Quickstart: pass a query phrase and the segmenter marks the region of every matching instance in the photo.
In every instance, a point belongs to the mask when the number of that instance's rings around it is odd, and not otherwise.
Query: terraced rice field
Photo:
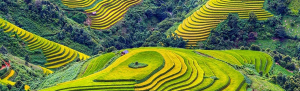
[[[39,66],[43,71],[44,74],[48,75],[53,73],[53,71],[49,69],[45,68],[41,66]]]
[[[184,20],[183,19],[182,24],[180,24],[175,32],[179,36],[186,40],[189,40],[187,45],[185,46],[190,47],[190,45],[195,46],[198,41],[205,41],[209,36],[211,29],[216,27],[219,23],[226,19],[229,13],[238,13],[238,14],[241,19],[245,19],[249,18],[249,14],[250,12],[254,12],[257,16],[258,20],[267,20],[268,17],[272,17],[273,15],[263,9],[262,9],[264,1],[265,0],[256,0],[252,1],[248,0],[249,1],[235,0],[209,0],[208,2],[190,16]]]
[[[208,55],[225,62],[226,63],[239,66],[243,66],[240,64],[244,63],[249,64],[254,64],[255,66],[256,71],[259,72],[261,71],[265,75],[270,71],[274,63],[271,56],[262,52],[257,51],[243,50],[224,50],[226,51],[218,50],[198,50],[196,51],[207,55]],[[234,61],[236,62],[233,62]]]
[[[12,70],[7,71],[9,72],[7,76],[2,79],[0,79],[0,83],[5,85],[9,85],[7,84],[14,86],[16,82],[13,82],[8,79],[10,78],[16,73],[14,72],[16,71]]]
[[[245,91],[247,87],[244,76],[238,71],[234,69],[231,65],[242,65],[238,62],[243,62],[246,64],[250,61],[249,57],[259,57],[257,58],[262,59],[259,55],[265,56],[265,61],[259,61],[262,62],[269,62],[268,55],[264,53],[260,52],[243,50],[234,50],[218,51],[212,50],[211,53],[217,53],[223,56],[214,56],[210,57],[203,55],[198,54],[197,52],[202,52],[204,50],[197,50],[197,51],[185,49],[171,48],[147,47],[143,48],[139,48],[127,49],[129,53],[117,59],[110,65],[106,68],[98,72],[85,77],[80,78],[72,81],[62,83],[52,87],[42,89],[42,91],[51,91],[56,90],[60,91],[79,90],[138,90],[136,91],[144,90],[159,91],[182,90],[196,90],[213,91],[217,90],[236,91]],[[132,68],[128,67],[129,64],[137,61],[143,63],[148,64],[148,66],[143,68]],[[264,70],[264,72],[268,73],[270,65],[273,61],[271,59],[269,63],[265,63],[266,65],[260,70]],[[223,60],[227,58],[236,60],[230,63]],[[247,55],[251,52],[251,56]],[[205,51],[206,53],[211,52],[209,51]]]
[[[122,20],[125,13],[127,12],[128,8],[132,6],[142,2],[142,0],[100,0],[100,2],[96,0],[62,0],[62,3],[70,8],[84,8],[86,13],[91,14],[93,14],[88,17],[92,20],[91,27],[91,28],[96,29],[107,29],[118,22],[118,21]]]
[[[71,62],[77,58],[77,57],[81,60],[85,60],[90,57],[89,56],[77,51],[65,46],[54,42],[46,39],[34,34],[29,32],[14,25],[2,19],[0,19],[0,27],[3,27],[5,33],[14,33],[18,35],[21,39],[28,43],[28,48],[31,50],[42,49],[43,52],[47,59],[46,58],[47,63],[44,65],[48,68],[57,68],[67,64]]]
[[[5,76],[2,80],[0,77],[0,84],[3,85],[7,86],[8,85],[15,86],[16,82],[14,82],[8,79],[12,79],[13,76],[16,75],[16,72],[13,70],[9,68],[8,72],[7,70],[7,75],[5,72],[4,76]],[[30,89],[30,86],[26,85],[24,85],[24,90],[27,91]],[[7,69],[2,69],[5,70]]]

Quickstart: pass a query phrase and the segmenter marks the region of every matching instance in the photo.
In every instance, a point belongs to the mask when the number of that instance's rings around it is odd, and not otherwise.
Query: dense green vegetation
[[[56,70],[55,73],[56,74],[51,74],[44,78],[46,79],[39,81],[40,83],[34,88],[32,89],[39,89],[48,87],[57,85],[58,84],[63,82],[70,81],[76,79],[76,78],[80,71],[80,68],[83,66],[81,65],[85,62],[74,62],[73,64],[75,65],[69,65],[60,69]]]
[[[47,76],[43,74],[43,71],[31,65],[32,66],[25,65],[25,64],[21,62],[25,60],[20,59],[17,57],[10,54],[1,54],[0,52],[0,60],[7,60],[5,61],[11,60],[11,70],[12,68],[15,72],[15,75],[10,78],[11,81],[16,82],[15,86],[9,85],[7,85],[1,84],[1,91],[8,91],[6,90],[13,91],[19,91],[19,90],[23,91],[25,85],[28,85],[32,87],[36,87],[39,83],[40,81],[44,80],[44,77]]]
[[[17,73],[8,80],[16,82],[16,86],[6,85],[0,85],[0,91],[19,91],[25,89],[25,84],[30,86],[30,90],[36,90],[43,89],[57,85],[65,85],[69,83],[63,83],[71,80],[72,86],[81,86],[72,82],[82,78],[87,77],[86,85],[96,84],[101,85],[96,88],[92,87],[80,90],[100,89],[111,88],[110,90],[116,90],[121,87],[124,90],[142,90],[151,88],[161,90],[184,90],[188,89],[195,90],[235,90],[239,89],[244,90],[275,90],[299,91],[300,87],[300,46],[299,29],[300,21],[300,0],[265,0],[263,8],[274,15],[266,20],[260,21],[258,16],[262,16],[262,13],[249,12],[249,19],[245,19],[245,16],[239,17],[238,13],[230,13],[227,18],[210,31],[211,32],[206,41],[197,42],[197,47],[186,47],[187,41],[180,37],[174,32],[184,20],[205,5],[208,0],[145,0],[141,3],[129,8],[123,19],[109,28],[101,30],[91,29],[91,23],[85,8],[70,8],[62,4],[61,0],[0,0],[0,18],[8,21],[21,28],[44,38],[66,46],[88,55],[95,55],[87,60],[73,62],[57,69],[53,69],[54,73],[47,76],[37,65],[44,66],[47,61],[42,50],[32,50],[27,46],[27,42],[23,41],[21,37],[13,33],[3,33],[3,27],[0,27],[0,60],[12,60],[11,68]],[[144,52],[138,51],[135,55],[121,56],[119,50],[125,50],[127,47],[129,51],[141,50],[136,47],[176,47],[174,48],[149,48],[151,51]],[[175,64],[169,67],[170,70],[163,72],[159,76],[154,74],[163,68],[163,58],[164,62],[172,60]],[[192,50],[175,49],[178,48],[189,48],[198,50],[199,55]],[[135,67],[149,65],[145,67],[134,69],[129,67],[131,64]],[[147,74],[142,72],[137,74],[137,70],[146,70]],[[118,78],[122,78],[121,84],[114,80]],[[1,70],[0,74],[7,73],[7,70]],[[104,86],[104,85],[118,84],[115,86]],[[247,52],[242,52],[236,49],[240,49]],[[168,51],[162,53],[161,49]],[[148,84],[142,83],[149,80]],[[106,80],[110,80],[110,82],[102,82]],[[237,81],[243,81],[239,85]],[[140,48],[147,51],[147,48]],[[274,64],[269,63],[274,60]],[[79,90],[75,88],[69,90]],[[210,10],[208,13],[215,12]],[[135,65],[137,61],[139,65]],[[173,83],[181,83],[176,85]],[[121,58],[128,58],[127,60]]]

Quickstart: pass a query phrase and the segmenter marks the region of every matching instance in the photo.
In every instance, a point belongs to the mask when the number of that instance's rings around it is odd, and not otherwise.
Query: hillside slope
[[[126,90],[184,90],[188,89],[199,90],[207,90],[207,91],[224,89],[222,90],[240,90],[245,91],[247,87],[246,82],[249,78],[244,76],[239,70],[244,70],[248,68],[245,65],[235,66],[234,67],[235,63],[227,62],[225,61],[229,57],[236,60],[236,63],[244,62],[244,64],[251,65],[253,60],[254,56],[249,56],[241,53],[245,52],[252,53],[257,56],[262,55],[268,59],[261,59],[261,61],[252,64],[262,68],[260,70],[264,72],[264,74],[269,74],[270,67],[274,64],[272,60],[266,60],[271,58],[266,54],[262,52],[251,51],[247,50],[238,50],[216,51],[221,53],[228,54],[226,58],[220,58],[216,59],[214,55],[207,55],[200,52],[205,50],[193,50],[173,48],[149,47],[143,47],[145,48],[123,49],[129,51],[129,53],[114,60],[107,61],[112,63],[108,67],[100,71],[93,74],[70,81],[58,84],[55,86],[44,89],[41,91],[58,90]],[[147,64],[148,66],[141,68],[130,68],[130,63],[141,64]],[[157,59],[158,62],[150,61],[148,57],[153,57],[158,58],[162,57],[164,59]],[[93,67],[92,65],[90,66],[80,68],[85,69],[88,67]],[[104,63],[98,64],[101,65],[106,64],[105,61]],[[160,65],[159,61],[164,62]],[[231,53],[225,53],[230,51]],[[265,63],[259,63],[261,62],[267,62]]]

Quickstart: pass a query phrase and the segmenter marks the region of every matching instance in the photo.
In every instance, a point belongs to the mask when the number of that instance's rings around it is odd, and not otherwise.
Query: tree
[[[271,51],[270,48],[267,48],[266,51],[269,52]]]
[[[252,44],[250,48],[250,50],[256,51],[260,51],[261,50],[259,46]]]
[[[249,17],[248,22],[252,23],[250,24],[255,24],[257,21],[257,17],[253,11],[252,10],[249,14]]]
[[[285,67],[287,63],[284,61],[279,61],[279,64],[283,67]]]
[[[290,2],[290,0],[274,0],[266,2],[268,3],[268,5],[267,9],[274,12],[275,14],[280,15],[285,15],[289,10],[288,11],[288,6]]]
[[[154,14],[153,15],[153,10],[149,9],[150,10],[146,10],[145,15],[149,18],[153,16]]]
[[[26,3],[27,4],[31,3],[32,0],[24,0]]]
[[[241,45],[240,50],[245,50],[245,48],[246,47],[242,46]]]
[[[281,73],[278,74],[276,80],[277,78],[277,83],[280,84],[284,84],[286,81],[286,76]]]
[[[26,60],[25,65],[29,66],[28,65],[28,62],[30,62],[30,58],[29,55],[26,55],[25,58],[25,62]]]
[[[23,83],[19,80],[15,83],[15,87],[18,88],[22,87]]]
[[[259,73],[260,76],[263,76],[263,72],[261,70]]]
[[[285,68],[292,71],[296,69],[295,64],[290,62],[286,65],[286,67]]]
[[[83,23],[87,18],[87,16],[83,13],[79,12],[81,13],[78,13],[71,17],[73,20],[79,23]]]
[[[248,48],[247,46],[243,49],[248,50],[249,50],[249,46]]]
[[[288,38],[288,35],[287,35],[285,30],[283,26],[277,26],[275,30],[275,37],[283,39],[286,38]]]
[[[111,52],[117,50],[114,46],[112,46],[108,48],[107,51],[107,52]]]
[[[256,40],[256,37],[254,32],[252,32],[250,33],[248,38],[254,40]]]
[[[232,28],[238,28],[237,23],[238,25],[238,18],[239,20],[238,16],[231,13],[230,12],[227,18],[228,21],[227,24],[229,26]]]
[[[276,55],[273,57],[275,62],[279,62],[280,58],[278,55]]]
[[[2,45],[2,47],[0,49],[0,53],[5,54],[9,53],[8,52],[6,48]]]
[[[291,62],[292,58],[288,55],[284,57],[283,60],[283,61],[287,62]]]

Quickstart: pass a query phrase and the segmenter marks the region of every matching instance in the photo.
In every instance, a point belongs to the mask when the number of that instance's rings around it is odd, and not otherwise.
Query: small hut
[[[94,15],[96,15],[97,12],[95,11],[91,13]]]
[[[4,64],[3,63],[0,69],[1,70],[6,68],[10,69],[9,68],[11,65],[11,61],[9,59],[9,62],[7,62],[3,60],[2,61]]]
[[[123,50],[125,51],[121,52],[121,56],[122,56],[129,53],[129,51],[127,50]]]

